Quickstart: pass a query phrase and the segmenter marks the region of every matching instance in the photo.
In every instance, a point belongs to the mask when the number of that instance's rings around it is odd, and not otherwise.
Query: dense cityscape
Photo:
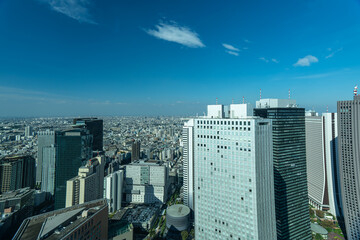
[[[108,0],[0,0],[0,240],[323,240],[360,240],[360,94],[358,90],[360,70],[360,0],[297,0],[259,0],[199,1],[135,0],[128,1]]]
[[[225,105],[221,104],[208,105],[206,116],[185,118],[167,117],[41,118],[1,119],[0,186],[1,219],[0,228],[1,239],[215,239],[358,239],[356,211],[358,200],[355,194],[358,190],[355,161],[358,142],[357,135],[360,128],[357,114],[360,98],[355,87],[354,100],[338,101],[338,113],[319,113],[301,108],[294,99],[261,99],[254,105],[247,103]]]

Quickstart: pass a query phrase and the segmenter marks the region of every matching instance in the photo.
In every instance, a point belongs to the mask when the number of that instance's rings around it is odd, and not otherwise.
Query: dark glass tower
[[[85,164],[87,160],[91,158],[92,154],[92,135],[85,129],[74,129],[56,132],[56,151],[55,174],[55,209],[65,208],[66,194],[66,181],[78,175],[78,168]]]
[[[103,151],[103,121],[102,119],[92,118],[74,118],[73,123],[76,127],[81,126],[85,126],[85,127],[93,136],[93,145],[92,150],[95,151]]]
[[[140,141],[136,140],[134,140],[133,144],[132,142],[132,147],[131,162],[135,161],[140,159]]]
[[[254,109],[254,115],[265,118],[272,119],[273,131],[273,150],[274,172],[275,204],[277,231],[277,240],[297,239],[302,240],[311,239],[310,221],[309,217],[308,204],[307,174],[306,167],[305,130],[305,108],[297,108],[294,100],[266,99],[257,102],[257,108]]]

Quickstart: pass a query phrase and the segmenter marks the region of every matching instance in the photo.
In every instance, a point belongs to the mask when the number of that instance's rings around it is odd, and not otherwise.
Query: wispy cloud
[[[270,61],[264,57],[262,57],[258,58],[258,59],[263,61],[267,63]]]
[[[91,0],[38,0],[45,3],[49,4],[50,5],[51,9],[55,11],[63,14],[82,23],[98,24],[93,20],[88,8],[92,3]]]
[[[270,60],[275,63],[279,63],[279,61],[277,59],[273,58]]]
[[[224,47],[229,50],[232,51],[241,51],[239,49],[229,44],[224,43],[222,44],[223,46]]]
[[[344,48],[340,48],[330,53],[330,54],[324,57],[327,59],[333,57],[334,55],[335,54],[342,51],[343,49]],[[329,48],[328,47],[328,51],[331,51],[333,49]]]
[[[194,48],[205,47],[203,43],[200,39],[197,33],[193,31],[189,28],[184,26],[179,26],[176,22],[173,22],[169,23],[160,23],[154,27],[157,29],[152,29],[146,30],[147,33],[157,38],[172,42],[175,42],[181,44],[185,46]]]
[[[238,56],[240,54],[238,52],[230,51],[226,51],[227,53],[235,56]]]
[[[242,51],[238,48],[234,47],[234,46],[229,44],[223,43],[222,46],[226,49],[225,52],[227,52],[229,54],[236,56],[238,56],[240,51]]]
[[[317,63],[318,62],[318,58],[315,58],[317,57],[310,55],[308,55],[302,58],[299,58],[298,61],[292,66],[300,66],[304,67],[305,66],[309,66],[313,63]]]
[[[251,43],[253,42],[247,39],[244,39],[242,40],[246,43]]]

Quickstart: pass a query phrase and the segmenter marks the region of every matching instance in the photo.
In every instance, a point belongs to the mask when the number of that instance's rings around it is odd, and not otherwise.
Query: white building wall
[[[110,174],[104,178],[104,198],[106,198],[108,202],[109,210],[109,212],[116,212],[116,211],[121,209],[122,195],[123,191],[124,177],[124,170],[119,170],[115,172],[111,174]]]
[[[195,119],[194,134],[194,151],[195,209],[195,239],[276,239],[276,234],[273,179],[271,132],[271,121],[248,117],[250,118],[232,119]]]
[[[184,124],[183,131],[183,135],[182,137],[184,146],[183,147],[183,177],[184,199],[184,204],[190,208],[190,209],[194,210],[194,198],[193,200],[194,192],[194,170],[193,163],[194,165],[193,158],[193,145],[194,119],[190,120]]]

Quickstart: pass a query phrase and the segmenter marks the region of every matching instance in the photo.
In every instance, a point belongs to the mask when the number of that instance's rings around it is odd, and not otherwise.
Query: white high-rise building
[[[323,113],[322,116],[318,116],[313,112],[307,112],[305,120],[306,146],[306,151],[308,183],[308,188],[309,202],[318,209],[323,210],[328,210],[332,215],[339,217],[341,210],[341,199],[339,177],[339,166],[337,152],[337,113]]]
[[[183,178],[184,200],[184,205],[188,206],[191,210],[194,210],[194,198],[193,200],[194,192],[194,166],[193,155],[194,151],[193,144],[194,119],[192,119],[187,122],[185,122],[183,129],[182,139],[183,143]]]
[[[121,209],[122,195],[123,191],[124,177],[124,170],[119,170],[115,172],[108,175],[104,178],[104,198],[106,198],[108,203],[109,208],[109,212],[116,212],[116,211]]]
[[[188,175],[186,180],[184,176],[184,185],[188,188],[183,190],[188,199],[194,198],[195,226],[195,239],[276,239],[276,229],[272,148],[272,121],[252,116],[252,107],[248,104],[231,104],[228,109],[220,105],[208,105],[208,116],[194,119],[185,124],[184,129],[188,128],[193,134],[187,134],[187,141],[192,142],[193,147],[187,147],[184,140],[184,154],[186,149],[188,155],[184,160],[185,169],[183,173]],[[194,182],[192,188],[191,178]],[[194,194],[190,194],[193,188]],[[191,153],[193,157],[191,164]],[[193,173],[193,177],[188,178]]]
[[[104,167],[105,163],[104,161],[104,157],[96,157],[89,160],[85,166],[80,167],[77,176],[67,181],[66,196],[66,207],[70,207],[74,205],[80,204],[94,200],[99,199],[103,197],[104,171]]]

